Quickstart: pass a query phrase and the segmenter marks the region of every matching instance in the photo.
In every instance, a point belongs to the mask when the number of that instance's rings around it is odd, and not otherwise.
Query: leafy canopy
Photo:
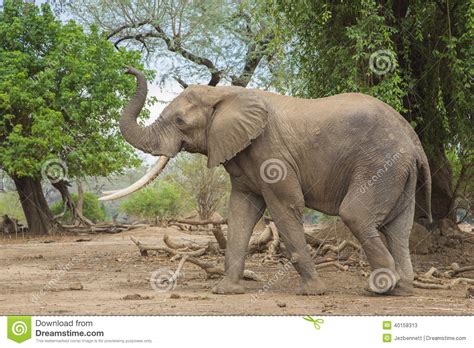
[[[123,167],[135,165],[139,162],[133,150],[118,133],[118,121],[123,105],[134,90],[134,79],[123,73],[125,65],[141,66],[138,52],[115,51],[113,45],[93,26],[87,33],[73,21],[64,24],[55,18],[49,6],[45,3],[40,7],[20,1],[6,0],[0,15],[0,165],[9,175],[39,177],[43,163],[52,158],[59,159],[65,163],[70,177],[105,175],[115,172],[120,172]]]

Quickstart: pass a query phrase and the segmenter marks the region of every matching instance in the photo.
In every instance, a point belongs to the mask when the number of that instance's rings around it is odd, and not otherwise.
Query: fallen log
[[[179,242],[172,241],[166,233],[163,237],[164,243],[169,247],[173,249],[180,250],[186,249],[191,250],[197,250],[204,249],[208,254],[218,255],[222,253],[219,247],[216,242],[210,241],[203,245],[192,241],[187,240],[183,240]]]
[[[343,271],[346,271],[350,268],[346,265],[343,265],[341,264],[337,261],[328,261],[330,262],[326,262],[315,265],[315,269],[317,270],[333,266]]]
[[[361,247],[355,243],[356,242],[344,240],[337,246],[332,245],[330,244],[326,244],[321,247],[320,252],[323,256],[324,255],[329,251],[331,251],[335,253],[339,253],[343,250],[349,246],[352,246],[355,250],[360,251]]]
[[[450,285],[446,284],[440,284],[424,283],[417,281],[413,281],[413,286],[418,288],[425,289],[441,289],[446,290],[450,289]]]
[[[134,237],[130,236],[131,241],[138,247],[141,255],[144,256],[148,256],[148,251],[162,251],[176,257],[174,260],[181,257],[186,257],[186,259],[183,263],[187,261],[203,269],[206,273],[208,278],[214,276],[224,276],[224,269],[216,266],[209,262],[202,261],[196,258],[196,256],[200,256],[207,250],[204,248],[189,252],[181,251],[173,249],[167,246],[161,246],[145,244],[141,242]],[[249,280],[259,281],[262,279],[256,275],[253,271],[244,270],[243,278]]]
[[[66,225],[62,225],[63,230],[66,232],[77,233],[75,234],[82,233],[87,233],[91,234],[102,233],[118,233],[144,227],[148,227],[151,225],[143,224],[130,225],[120,224],[97,224],[95,225],[88,226]]]
[[[214,224],[212,230],[212,232],[215,238],[216,239],[220,249],[226,249],[226,245],[227,243],[226,238],[223,233],[221,224]]]
[[[130,238],[134,244],[136,244],[139,249],[142,256],[148,256],[148,251],[164,252],[169,254],[173,256],[178,255],[178,254],[184,256],[184,255],[191,256],[202,256],[206,251],[205,247],[201,249],[190,251],[179,251],[171,248],[167,246],[162,246],[145,244],[136,239],[134,236],[130,236]]]
[[[424,275],[425,278],[430,278],[434,276],[432,275],[439,274],[438,270],[436,269],[438,268],[432,267],[431,267],[429,271],[427,271]]]
[[[191,225],[207,225],[211,224],[216,225],[220,225],[227,224],[227,219],[215,220],[207,219],[209,220],[203,220],[183,219],[173,219],[169,222]]]
[[[442,279],[430,277],[432,278],[417,277],[413,282],[413,286],[424,289],[445,289],[443,290],[451,289],[455,286],[459,284],[463,284],[472,285],[474,284],[474,279],[466,278],[456,278],[446,283]]]
[[[474,265],[462,267],[460,267],[458,263],[452,263],[450,267],[451,267],[451,270],[449,270],[443,273],[443,276],[448,277],[452,277],[460,273],[471,271],[474,271]]]
[[[184,241],[182,240],[178,242],[176,241],[172,241],[168,235],[169,234],[164,234],[163,239],[164,243],[169,247],[173,249],[183,249],[187,248],[193,250],[201,249],[207,247],[207,245],[201,245],[201,244],[190,241]]]
[[[272,240],[273,234],[269,226],[267,225],[262,233],[256,237],[252,238],[249,244],[248,252],[251,254],[254,253],[261,252],[267,249],[267,244]]]

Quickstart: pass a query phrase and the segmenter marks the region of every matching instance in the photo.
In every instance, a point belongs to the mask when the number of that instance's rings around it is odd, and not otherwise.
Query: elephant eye
[[[180,117],[176,117],[175,121],[176,123],[176,124],[180,125],[184,125],[185,123],[185,121]]]

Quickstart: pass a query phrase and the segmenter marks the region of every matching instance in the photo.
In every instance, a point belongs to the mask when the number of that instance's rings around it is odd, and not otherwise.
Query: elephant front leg
[[[225,254],[225,276],[212,290],[213,293],[220,294],[240,294],[245,292],[244,287],[240,282],[243,276],[246,255],[251,235],[256,224],[263,214],[265,208],[265,204],[262,198],[251,193],[242,192],[238,190],[233,190],[230,197],[228,222],[227,243]]]
[[[304,234],[303,222],[302,224],[304,204],[303,195],[299,193],[298,186],[289,192],[287,187],[277,188],[265,198],[268,208],[278,230],[280,236],[291,258],[291,262],[301,277],[300,287],[297,292],[298,295],[320,295],[324,293],[326,288],[324,283],[317,275],[315,270],[314,263],[308,250]]]

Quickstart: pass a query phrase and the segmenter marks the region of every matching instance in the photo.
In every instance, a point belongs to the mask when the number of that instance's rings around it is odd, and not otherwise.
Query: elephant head
[[[151,125],[142,128],[137,122],[137,118],[145,103],[147,92],[147,83],[143,73],[133,68],[128,68],[127,73],[135,76],[137,81],[136,93],[124,109],[120,121],[120,128],[123,136],[131,145],[147,153],[160,157],[148,173],[138,181],[127,188],[117,191],[108,191],[100,200],[110,200],[122,197],[138,190],[149,183],[158,176],[165,166],[169,158],[173,157],[182,150],[194,153],[200,153],[208,156],[208,167],[211,168],[229,160],[249,145],[251,141],[262,133],[267,123],[268,117],[266,106],[256,91],[238,87],[229,87],[191,86],[184,91],[165,108],[159,118]]]

